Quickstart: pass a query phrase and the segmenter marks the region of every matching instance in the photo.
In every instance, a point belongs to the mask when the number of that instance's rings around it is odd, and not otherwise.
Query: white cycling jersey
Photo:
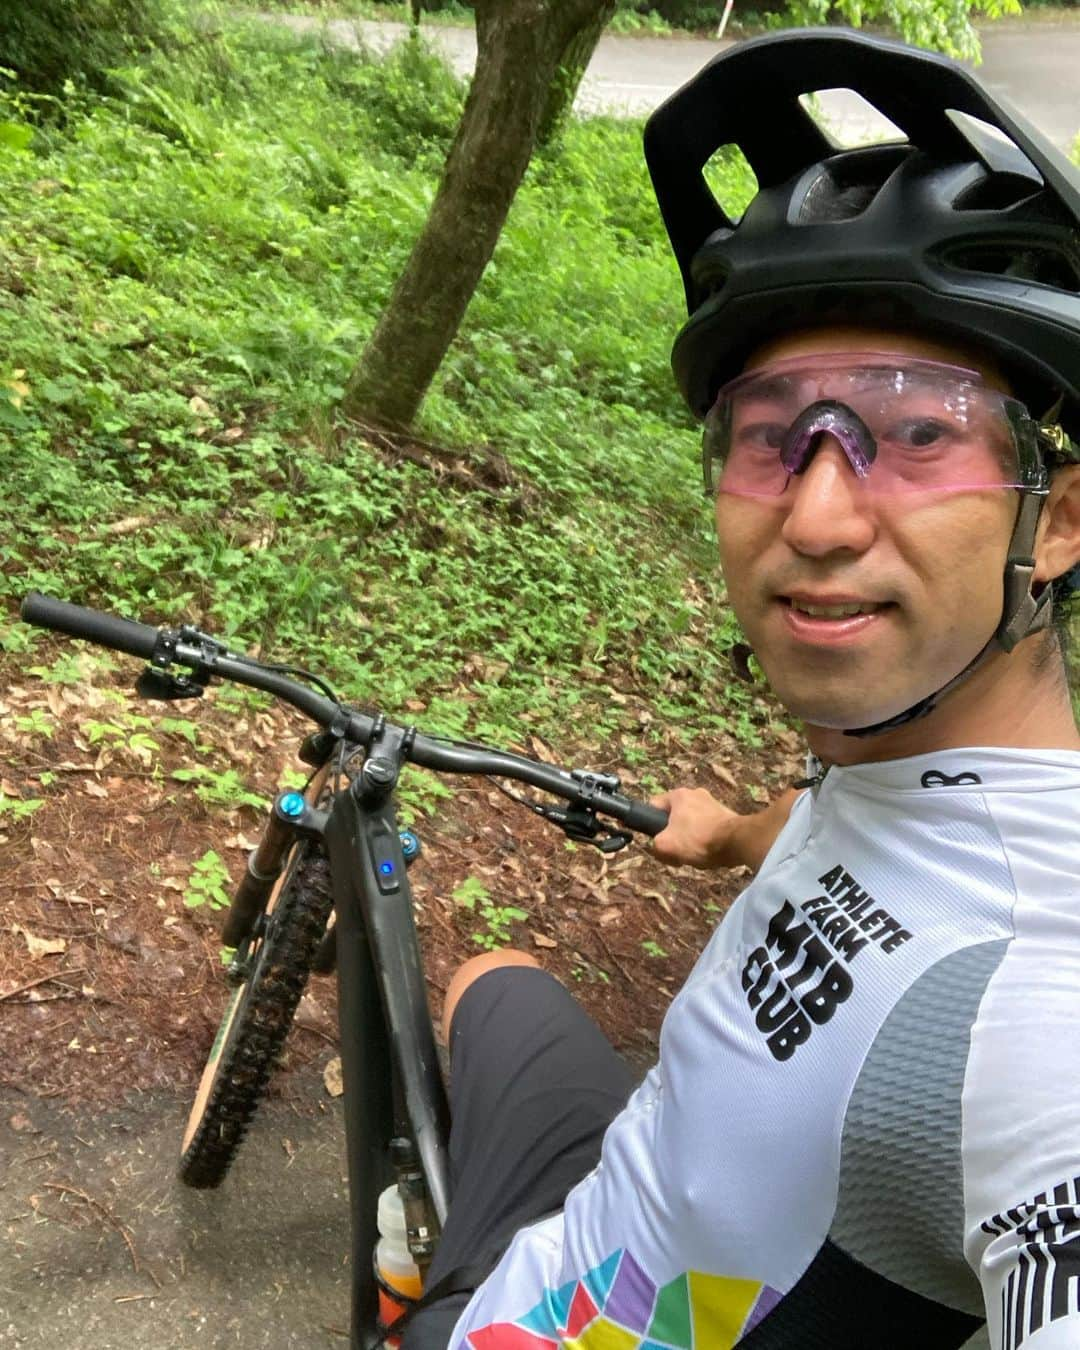
[[[664,1021],[658,1063],[605,1134],[600,1165],[569,1194],[563,1213],[522,1230],[462,1314],[450,1343],[461,1350],[819,1350],[931,1350],[989,1343],[993,1350],[1062,1350],[1080,1347],[1080,752],[967,749],[831,770],[818,788],[799,799],[760,872],[720,925]]]

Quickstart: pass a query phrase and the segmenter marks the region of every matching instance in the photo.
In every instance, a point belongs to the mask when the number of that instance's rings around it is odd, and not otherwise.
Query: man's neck
[[[1060,659],[1056,653],[1041,667],[1036,644],[1030,638],[1011,654],[994,657],[941,700],[941,704],[928,715],[889,732],[865,737],[850,736],[836,729],[808,725],[804,728],[810,747],[822,762],[843,765],[895,759],[969,746],[1080,751],[1080,737]]]

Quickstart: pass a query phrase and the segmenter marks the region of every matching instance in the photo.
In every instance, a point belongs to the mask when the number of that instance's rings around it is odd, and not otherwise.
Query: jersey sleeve
[[[973,1026],[963,1093],[963,1155],[965,1203],[965,1256],[982,1283],[991,1350],[1062,1350],[1080,1347],[1080,1034],[1080,892],[1061,866],[1039,894],[1033,886],[1021,888],[1014,912],[1014,937],[988,985]]]
[[[1080,1344],[1080,1176],[1025,1200],[1010,1209],[993,1215],[980,1225],[986,1240],[982,1250],[979,1273],[985,1293],[991,1350],[1063,1350]]]

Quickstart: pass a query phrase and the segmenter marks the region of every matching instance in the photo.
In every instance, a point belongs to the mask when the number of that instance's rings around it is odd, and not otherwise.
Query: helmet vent
[[[1080,295],[1080,258],[1072,258],[1059,249],[1027,243],[1021,244],[1001,242],[957,245],[942,251],[942,261],[963,271],[1007,277],[1012,279],[1040,284],[1071,294]]]
[[[963,211],[980,210],[1004,210],[1018,205],[1036,195],[1042,186],[1025,176],[1007,172],[988,175],[965,191],[953,203],[955,209]]]
[[[877,194],[880,185],[875,183],[857,183],[842,185],[826,170],[813,180],[803,198],[797,217],[797,224],[831,223],[855,219],[863,213]]]
[[[991,173],[1009,174],[1029,178],[1033,190],[1044,185],[1042,177],[1028,156],[998,127],[979,118],[950,108],[945,114],[967,143],[973,153]]]
[[[850,88],[829,88],[801,95],[798,102],[838,149],[848,149],[884,142],[906,141],[906,135],[876,107],[860,94]]]
[[[840,153],[830,158],[805,177],[793,195],[792,223],[804,225],[849,221],[860,217],[873,202],[888,180],[910,152],[908,146],[891,145],[865,148]]]
[[[736,144],[726,144],[716,149],[702,168],[702,175],[711,194],[728,220],[737,221],[758,192],[759,182],[743,151]]]

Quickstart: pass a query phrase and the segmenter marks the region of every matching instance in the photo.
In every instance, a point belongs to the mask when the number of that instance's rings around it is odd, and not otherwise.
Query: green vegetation
[[[122,711],[117,714],[116,720],[106,721],[87,719],[80,724],[89,746],[100,745],[113,750],[124,750],[144,764],[151,765],[161,747],[151,734],[155,724],[151,718]]]
[[[256,5],[249,1],[248,8],[266,11],[279,10],[295,13],[304,13],[324,17],[344,17],[411,24],[412,14],[410,0],[267,0]],[[459,0],[435,0],[423,7],[422,21],[443,26],[474,26],[474,15],[471,6]]]
[[[746,36],[776,28],[843,23],[858,27],[876,24],[912,43],[964,57],[977,58],[979,47],[974,25],[1032,8],[1041,15],[1059,11],[1066,17],[1072,14],[1080,0],[999,0],[864,0],[742,0],[733,7],[725,33],[730,37]],[[724,9],[723,0],[620,0],[607,31],[627,35],[715,35]],[[325,16],[409,22],[411,11],[407,0],[264,0],[263,8]],[[461,0],[424,0],[424,22],[439,25],[472,25],[472,9]]]
[[[452,899],[458,905],[472,912],[477,912],[485,926],[472,934],[472,940],[487,952],[505,947],[511,942],[511,923],[525,921],[528,917],[528,913],[519,907],[496,904],[487,888],[478,878],[470,876],[453,890]]]
[[[961,57],[978,58],[979,41],[972,23],[1021,13],[1021,0],[904,0],[752,0],[734,5],[727,30],[728,36],[741,36],[764,30],[793,26],[817,26],[835,22],[856,26],[881,25],[911,43]],[[715,34],[724,7],[723,0],[620,0],[614,27],[621,31],[643,31],[650,32],[679,30]]]
[[[260,811],[266,810],[269,804],[265,798],[247,788],[241,775],[234,769],[215,770],[205,765],[175,769],[170,776],[177,782],[194,784],[195,795],[205,805],[230,811],[238,806],[249,806]]]
[[[15,715],[14,724],[17,730],[32,737],[37,737],[45,739],[52,739],[56,729],[55,720],[41,708],[34,708],[26,715]]]
[[[244,645],[324,671],[350,696],[402,713],[409,704],[426,726],[505,740],[542,728],[638,736],[637,695],[686,733],[730,727],[754,738],[764,707],[729,682],[723,650],[736,637],[717,586],[709,516],[697,489],[696,436],[676,398],[666,358],[681,317],[680,289],[644,175],[638,125],[607,120],[571,125],[559,143],[534,162],[491,266],[429,400],[415,440],[391,441],[335,421],[331,408],[423,220],[462,101],[462,87],[419,43],[406,44],[385,61],[338,52],[258,24],[219,20],[217,36],[118,69],[110,96],[76,88],[44,104],[8,78],[0,86],[0,120],[18,132],[0,143],[0,352],[0,491],[9,527],[0,540],[0,590],[9,613],[31,587],[158,622],[195,621]],[[753,188],[735,162],[714,170],[727,196],[745,199]],[[14,655],[42,641],[14,623],[0,639]],[[207,801],[215,784],[192,778]]]
[[[171,6],[169,0],[35,0],[31,3],[5,5],[0,16],[0,53],[4,64],[17,72],[25,87],[41,92],[61,93],[66,81],[84,81],[96,89],[107,86],[107,70],[137,56],[165,38],[170,28]]]
[[[10,797],[0,791],[0,828],[11,822],[17,823],[27,819],[44,805],[44,800],[39,798],[25,799]]]
[[[183,896],[184,905],[193,909],[208,904],[213,911],[226,908],[230,902],[231,879],[222,858],[213,850],[208,850],[194,863]]]
[[[970,23],[1021,12],[1018,0],[1007,0],[1003,3],[965,0],[921,0],[915,4],[892,0],[741,0],[733,6],[728,29],[730,35],[790,25],[817,25],[832,22],[887,25],[910,41],[948,51],[966,49]],[[635,21],[646,31],[678,30],[714,34],[724,8],[723,0],[620,0],[616,27],[630,32]],[[1057,0],[1026,0],[1025,4],[1052,3]]]

